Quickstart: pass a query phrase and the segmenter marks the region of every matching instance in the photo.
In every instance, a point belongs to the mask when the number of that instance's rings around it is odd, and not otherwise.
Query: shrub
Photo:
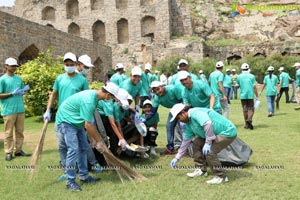
[[[93,81],[93,82],[89,84],[89,88],[92,89],[96,89],[97,90],[101,88],[104,84],[103,82],[95,81]]]
[[[30,84],[30,89],[24,96],[24,101],[26,110],[26,114],[30,116],[34,116],[41,115],[47,107],[49,96],[52,90],[52,87],[57,76],[63,72],[62,58],[59,58],[56,60],[53,59],[51,49],[46,52],[40,52],[37,58],[26,63],[22,65],[18,68],[16,73],[20,75],[23,80],[24,85]],[[55,103],[53,107],[54,110],[57,110],[57,103]]]

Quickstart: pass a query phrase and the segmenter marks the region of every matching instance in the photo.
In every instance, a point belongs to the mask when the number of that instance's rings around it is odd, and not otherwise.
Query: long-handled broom
[[[105,131],[103,123],[98,111],[95,111],[94,115],[96,128],[97,130],[100,134],[102,141],[102,149],[97,150],[101,153],[102,153],[108,165],[112,167],[117,173],[122,183],[124,183],[124,179],[125,177],[131,180],[136,179],[134,180],[142,181],[146,180],[146,178],[129,167],[122,161],[113,155],[104,142],[104,139],[106,142],[107,136],[106,131]]]
[[[34,169],[30,171],[30,178],[31,180],[34,176],[37,169],[37,168],[41,153],[42,153],[45,137],[48,124],[48,119],[46,119],[43,126],[41,135],[38,143],[35,149],[30,161],[30,166]]]

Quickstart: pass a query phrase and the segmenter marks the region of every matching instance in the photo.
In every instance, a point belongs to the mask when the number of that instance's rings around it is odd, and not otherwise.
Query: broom
[[[279,110],[279,98],[280,94],[279,93],[276,97],[276,109]]]
[[[108,165],[112,167],[117,173],[122,183],[124,183],[124,179],[127,178],[131,181],[136,180],[141,181],[148,180],[144,176],[138,173],[129,167],[122,161],[115,157],[108,148],[106,144],[106,143],[110,143],[107,140],[107,136],[102,120],[98,111],[95,111],[94,114],[95,123],[97,131],[99,132],[101,137],[100,137],[102,141],[99,141],[102,143],[101,148],[102,149],[96,149],[101,153],[102,153]]]
[[[30,166],[34,169],[30,171],[30,179],[32,179],[35,175],[36,170],[43,148],[45,137],[46,132],[48,124],[48,119],[45,119],[44,124],[42,129],[42,133],[40,137],[39,141],[35,149],[30,161]]]

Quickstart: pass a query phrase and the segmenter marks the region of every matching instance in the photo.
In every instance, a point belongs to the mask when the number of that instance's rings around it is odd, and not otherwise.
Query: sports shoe
[[[167,149],[159,154],[162,155],[172,155],[177,153],[173,150],[169,150],[171,149],[165,148]]]
[[[92,166],[92,171],[95,173],[101,173],[102,172],[102,168],[99,163],[97,163]]]
[[[68,183],[66,186],[68,190],[73,191],[81,191],[81,189],[76,182],[72,183]]]
[[[13,159],[12,154],[13,153],[6,153],[6,157],[4,158],[8,161],[11,161]]]
[[[59,176],[60,177],[56,180],[58,181],[61,182],[59,181],[63,181],[67,179],[65,172],[63,175]]]
[[[253,130],[254,126],[253,128],[252,121],[250,120],[246,120],[246,122],[248,126],[250,129],[251,130]]]
[[[187,173],[187,176],[193,178],[199,176],[206,176],[204,177],[208,176],[208,175],[207,171],[203,171],[200,169],[195,169],[195,171],[191,173]]]
[[[208,184],[219,184],[223,183],[228,182],[228,180],[227,176],[223,177],[224,178],[220,177],[217,176],[212,179],[207,181]]]
[[[295,110],[299,110],[300,108],[300,106],[294,108]]]
[[[81,178],[80,181],[82,183],[95,183],[101,180],[99,179],[101,178],[95,178],[91,176],[88,176],[87,178],[83,180]]]
[[[145,153],[142,155],[141,153],[138,153],[137,152],[136,157],[148,159],[150,157],[149,154]]]
[[[28,157],[32,155],[30,154],[28,154],[21,150],[22,151],[20,151],[16,153],[15,154],[16,158],[18,156]]]
[[[155,156],[157,155],[155,149],[155,147],[151,147],[150,150],[150,155]]]

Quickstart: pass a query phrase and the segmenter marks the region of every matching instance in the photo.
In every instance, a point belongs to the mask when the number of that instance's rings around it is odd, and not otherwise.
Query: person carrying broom
[[[92,125],[93,115],[99,100],[109,101],[111,99],[116,97],[119,89],[119,87],[113,83],[109,83],[98,90],[86,90],[75,94],[69,97],[59,106],[56,117],[56,121],[57,131],[64,136],[67,149],[67,152],[65,168],[67,179],[66,184],[68,189],[72,191],[81,191],[81,189],[76,182],[76,161],[79,169],[79,178],[82,183],[95,183],[100,180],[88,175],[87,156],[86,152],[89,145],[85,133],[85,129],[88,134],[97,142],[96,147],[99,151],[103,152],[105,149],[105,145],[99,135],[94,126]]]

